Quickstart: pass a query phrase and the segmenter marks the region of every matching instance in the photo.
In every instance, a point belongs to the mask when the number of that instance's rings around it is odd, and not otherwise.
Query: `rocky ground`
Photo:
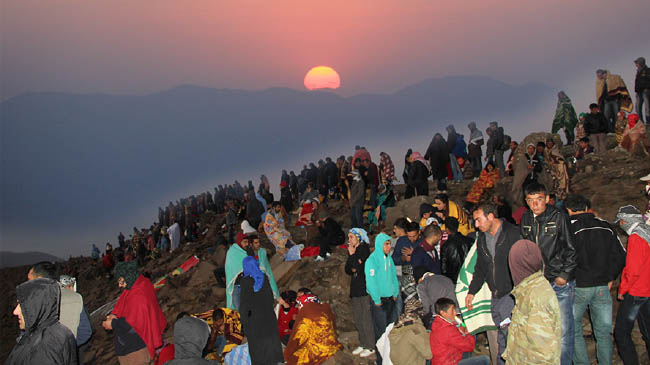
[[[171,341],[173,322],[179,311],[201,312],[225,303],[225,290],[217,286],[212,273],[214,267],[211,251],[215,241],[216,229],[220,224],[220,217],[209,213],[201,218],[210,229],[200,242],[186,245],[177,251],[145,265],[144,271],[154,279],[173,270],[193,254],[201,258],[201,263],[186,273],[168,280],[168,284],[158,292],[158,297],[169,324],[164,338]],[[373,364],[374,357],[363,360],[351,355],[351,351],[359,344],[349,305],[349,278],[344,272],[344,265],[347,255],[345,250],[337,249],[329,259],[323,262],[315,262],[310,258],[289,264],[282,263],[278,254],[271,259],[281,290],[309,287],[324,300],[330,303],[336,317],[338,334],[344,349],[326,363],[332,364]],[[623,152],[611,150],[603,154],[590,156],[578,164],[576,174],[571,178],[572,190],[584,194],[592,200],[593,206],[602,218],[612,221],[619,206],[629,203],[644,208],[647,202],[642,193],[642,185],[638,179],[650,172],[650,159],[634,158]],[[88,311],[92,312],[119,296],[116,282],[105,275],[98,263],[89,258],[72,258],[61,265],[62,271],[78,277],[78,290],[83,296]],[[26,280],[28,266],[0,270],[0,289],[4,294],[0,299],[0,322],[1,328],[0,361],[4,361],[12,347],[18,332],[17,322],[12,313],[15,303],[15,286]],[[113,347],[113,336],[101,327],[100,322],[103,316],[101,312],[94,316],[93,325],[94,334],[85,358],[87,364],[117,364]],[[421,201],[432,202],[432,192],[430,197],[421,197],[399,202],[397,207],[389,210],[389,218],[396,215],[407,214],[415,219]],[[350,224],[347,208],[333,201],[330,205],[331,215],[346,227]],[[467,180],[459,184],[450,184],[449,193],[454,201],[462,201],[472,182]],[[583,329],[591,359],[595,363],[595,346],[588,317],[583,317]],[[639,331],[636,327],[633,335],[642,363],[650,363]],[[508,194],[511,178],[505,178],[493,191]],[[302,228],[290,228],[296,241],[304,240],[305,234]],[[483,339],[476,351],[487,354]],[[622,364],[620,358],[615,354],[614,364]],[[397,186],[397,192],[403,192],[403,186]],[[619,305],[615,301],[614,314]],[[615,296],[616,284],[611,292]]]

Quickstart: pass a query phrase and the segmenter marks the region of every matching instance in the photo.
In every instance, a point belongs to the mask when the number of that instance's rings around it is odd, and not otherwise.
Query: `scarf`
[[[514,285],[516,286],[529,276],[541,270],[543,266],[543,261],[540,249],[534,242],[527,240],[519,240],[511,247],[508,259]]]
[[[607,72],[606,73],[605,79],[601,80],[600,78],[596,78],[596,93],[598,104],[602,107],[604,104],[606,98],[611,97],[615,97],[619,99],[620,103],[620,109],[631,113],[633,110],[633,105],[628,91],[624,81],[619,75],[614,75]],[[604,89],[605,81],[607,84],[607,95],[604,95]]]
[[[645,223],[641,214],[617,213],[617,220],[622,220],[626,223],[621,225],[621,227],[629,236],[634,234],[638,235],[650,245],[650,226]]]
[[[394,177],[394,165],[389,155],[385,153],[381,154],[381,158],[380,162],[383,166],[383,176],[385,180],[385,182],[390,182]]]
[[[410,157],[412,157],[414,161],[418,161],[423,164],[427,169],[430,175],[431,173],[431,167],[430,162],[425,159],[424,158],[419,152],[413,152]]]
[[[252,277],[254,280],[254,292],[259,292],[263,285],[264,281],[264,274],[259,267],[259,262],[255,258],[251,256],[246,256],[248,257],[244,258],[242,263],[243,269],[244,277]]]
[[[369,240],[367,232],[364,229],[360,228],[353,228],[349,230],[349,233],[351,233],[355,235],[359,240],[361,242],[369,243]]]

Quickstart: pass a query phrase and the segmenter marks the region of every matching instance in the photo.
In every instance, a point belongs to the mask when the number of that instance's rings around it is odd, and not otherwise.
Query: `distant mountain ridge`
[[[31,250],[54,244],[65,250],[72,247],[76,253],[82,247],[88,251],[88,242],[114,242],[118,231],[146,221],[148,226],[157,206],[179,198],[179,191],[187,191],[190,187],[229,183],[232,175],[253,178],[256,185],[260,173],[274,174],[268,175],[275,188],[280,168],[296,169],[315,155],[335,157],[333,153],[351,153],[354,145],[381,141],[381,146],[400,144],[400,151],[411,147],[422,151],[435,131],[443,132],[448,123],[456,123],[458,129],[475,119],[480,124],[493,120],[522,122],[516,119],[544,100],[554,105],[555,94],[551,87],[541,84],[511,85],[483,76],[454,76],[427,80],[390,94],[359,94],[347,98],[328,91],[302,91],[278,87],[263,90],[216,89],[202,86],[184,85],[147,95],[27,93],[0,103],[0,210],[4,242],[28,243]],[[414,135],[427,136],[425,142],[412,140]],[[399,169],[402,156],[392,156]],[[349,145],[350,152],[336,150]],[[17,227],[31,227],[28,232]]]
[[[22,252],[0,251],[0,268],[16,267],[20,266],[29,265],[37,263],[41,261],[46,261],[59,262],[64,260],[53,255],[41,252]]]

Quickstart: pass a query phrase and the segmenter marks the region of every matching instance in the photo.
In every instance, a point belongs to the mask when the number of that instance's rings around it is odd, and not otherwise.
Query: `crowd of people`
[[[307,251],[318,261],[326,261],[337,246],[345,245],[347,256],[344,271],[349,281],[350,308],[360,343],[351,353],[364,359],[374,355],[378,364],[589,364],[581,319],[588,309],[600,364],[612,364],[615,343],[624,364],[637,364],[639,359],[631,334],[636,321],[650,351],[650,214],[630,205],[620,206],[614,223],[600,219],[585,196],[571,192],[569,171],[572,160],[565,157],[554,138],[518,146],[497,122],[491,122],[483,134],[474,122],[468,124],[469,141],[451,125],[446,128],[447,139],[437,132],[423,155],[409,148],[405,158],[403,195],[397,194],[394,164],[388,154],[382,152],[377,165],[367,149],[358,145],[351,157],[328,158],[304,166],[300,174],[281,172],[279,201],[274,199],[267,176],[262,175],[258,188],[236,182],[159,208],[157,222],[145,229],[134,228],[130,240],[120,233],[116,249],[108,242],[103,256],[94,244],[92,255],[122,291],[113,309],[105,317],[101,326],[114,335],[116,357],[121,364],[278,364],[321,364],[343,348],[337,336],[335,315],[327,302],[307,288],[279,288],[269,260],[270,254],[304,257]],[[78,364],[94,331],[73,277],[57,274],[55,265],[43,261],[30,268],[26,282],[16,287],[20,337],[6,363],[10,364]],[[650,74],[643,58],[638,58],[636,85],[638,114],[631,113],[632,103],[623,79],[604,70],[597,70],[596,99],[588,114],[577,116],[568,96],[560,91],[552,132],[564,129],[567,144],[575,146],[571,157],[577,160],[606,151],[606,133],[621,133],[617,145],[631,153],[648,153],[642,110],[648,119]],[[226,290],[226,303],[202,313],[178,313],[173,328],[173,344],[162,341],[167,324],[151,280],[140,271],[146,262],[206,237],[208,227],[201,219],[209,211],[223,219],[211,252],[219,256],[215,281]],[[421,203],[418,216],[405,216],[386,223],[386,209],[399,200],[433,195],[432,203]],[[457,184],[467,178],[474,181],[464,201],[451,199],[448,184]],[[332,217],[328,205],[335,199],[350,212],[349,229]],[[513,175],[513,200],[490,190],[507,175]],[[609,292],[620,277],[616,298],[621,301],[613,324],[613,300]],[[485,337],[490,356],[475,356],[475,348]],[[290,225],[304,230],[305,239],[292,237]],[[628,236],[626,250],[618,239],[617,226]],[[516,202],[519,195],[523,204],[513,212],[508,200]],[[641,179],[650,198],[650,174]],[[434,180],[435,192],[429,192],[429,179]],[[262,238],[268,239],[271,247],[262,247]]]

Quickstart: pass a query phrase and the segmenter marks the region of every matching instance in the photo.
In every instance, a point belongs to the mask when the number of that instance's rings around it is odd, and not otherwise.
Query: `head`
[[[381,233],[375,237],[375,251],[380,250],[386,256],[390,254],[391,246],[391,237],[384,233]]]
[[[618,223],[623,230],[629,235],[631,235],[634,229],[639,225],[644,223],[644,221],[640,211],[638,208],[632,205],[627,205],[619,208],[616,218],[617,218],[615,223]]]
[[[76,279],[67,275],[61,275],[59,278],[59,282],[62,289],[70,290],[72,291],[76,291]]]
[[[646,61],[644,57],[638,57],[634,62],[636,68],[638,69],[642,68],[646,66]]]
[[[430,204],[424,203],[423,202],[420,206],[420,214],[421,218],[427,219],[428,218],[431,216],[435,208]]]
[[[274,201],[271,206],[274,213],[276,214],[280,214],[282,206],[281,206],[280,202],[276,201]]]
[[[589,143],[589,141],[587,137],[582,137],[578,142],[579,147],[583,149],[587,148]]]
[[[554,139],[548,138],[546,141],[546,147],[549,149],[553,148],[553,147],[555,144],[553,140]]]
[[[518,240],[512,247],[509,252],[508,261],[514,285],[517,285],[531,275],[541,270],[543,266],[543,261],[541,252],[537,244],[528,240]]]
[[[499,220],[496,206],[489,204],[480,204],[477,208],[473,213],[473,217],[475,225],[478,230],[482,232],[492,232],[498,230],[498,225],[500,224],[500,220]]]
[[[416,222],[410,222],[407,229],[407,236],[410,242],[414,243],[418,241],[420,237],[420,227],[418,223]]]
[[[29,271],[27,276],[28,280],[32,280],[40,278],[46,278],[54,280],[58,280],[57,269],[56,271],[56,266],[53,262],[45,261],[41,261],[31,267]]]
[[[437,209],[444,212],[447,211],[448,206],[449,198],[447,194],[437,194],[434,199],[433,206]]]
[[[37,328],[39,324],[48,321],[58,319],[59,314],[60,290],[61,290],[57,281],[47,278],[38,278],[24,282],[16,287],[16,294],[17,304],[14,309],[13,313],[18,319],[20,329],[28,333]]]
[[[247,236],[250,247],[252,248],[254,252],[256,252],[260,249],[261,245],[260,239],[258,235],[256,234],[252,234],[248,236]]]
[[[186,315],[177,320],[174,325],[173,339],[174,338],[175,359],[179,360],[186,359],[193,359],[198,357],[202,357],[203,350],[207,343],[211,333],[209,325],[203,320],[192,316]]]
[[[495,170],[495,166],[493,162],[491,161],[490,161],[486,164],[485,169],[488,172],[493,172]]]
[[[282,305],[286,307],[293,306],[297,303],[296,302],[298,296],[296,292],[292,290],[285,290],[287,291],[283,291],[280,295],[280,299],[285,303],[281,303]]]
[[[589,105],[590,113],[593,114],[598,114],[600,111],[600,109],[598,105],[599,104],[593,103]]]
[[[444,222],[445,223],[445,227],[447,231],[450,235],[454,234],[458,232],[459,224],[459,222],[457,218],[453,217],[447,217]]]
[[[602,69],[598,69],[596,72],[596,75],[598,79],[603,80],[606,78],[607,74],[607,70]]]
[[[369,239],[367,233],[364,229],[360,228],[351,228],[348,234],[348,244],[352,246],[352,247],[356,247],[362,243],[369,243]]]
[[[526,186],[525,191],[525,200],[528,206],[535,215],[539,215],[543,213],[546,209],[547,204],[549,204],[549,196],[547,192],[546,187],[542,184],[535,182]]]
[[[439,244],[442,236],[442,233],[440,227],[435,224],[430,224],[424,228],[423,233],[424,239],[427,243],[427,244],[431,246],[435,246]]]
[[[403,217],[401,217],[396,220],[393,226],[393,232],[396,238],[397,237],[402,237],[407,235],[408,225],[409,223],[407,219]]]
[[[557,198],[556,194],[552,193],[551,193],[547,195],[549,196],[549,199],[548,204],[553,206],[557,205]]]
[[[586,115],[586,113],[580,113],[579,116],[579,122],[584,122]]]
[[[474,122],[470,122],[467,127],[469,127],[467,128],[471,130],[469,131],[471,131],[475,129],[476,129],[476,123]]]
[[[437,315],[442,317],[449,321],[454,321],[457,315],[455,304],[453,300],[448,298],[439,298],[434,305],[434,309]]]
[[[574,215],[584,213],[588,211],[591,204],[589,200],[584,196],[580,194],[571,194],[565,199],[564,204],[568,211],[570,215]]]
[[[213,326],[218,329],[222,327],[224,327],[223,326],[225,322],[225,314],[222,308],[218,307],[215,307],[212,314]],[[179,319],[181,318],[177,318],[177,320]]]
[[[510,146],[510,150],[512,151],[516,150],[517,146],[518,148],[518,143],[515,141],[511,141]]]
[[[526,150],[529,156],[531,156],[535,154],[536,150],[536,146],[533,144],[528,144],[526,148]]]
[[[312,292],[310,288],[302,287],[297,290],[297,297],[300,297],[307,294],[312,294]]]
[[[133,285],[140,275],[137,264],[137,261],[118,262],[114,269],[114,277],[117,278],[118,287],[122,289],[130,289]]]
[[[538,142],[536,146],[537,152],[537,153],[542,154],[544,153],[546,147],[546,143],[541,141],[539,142]]]

